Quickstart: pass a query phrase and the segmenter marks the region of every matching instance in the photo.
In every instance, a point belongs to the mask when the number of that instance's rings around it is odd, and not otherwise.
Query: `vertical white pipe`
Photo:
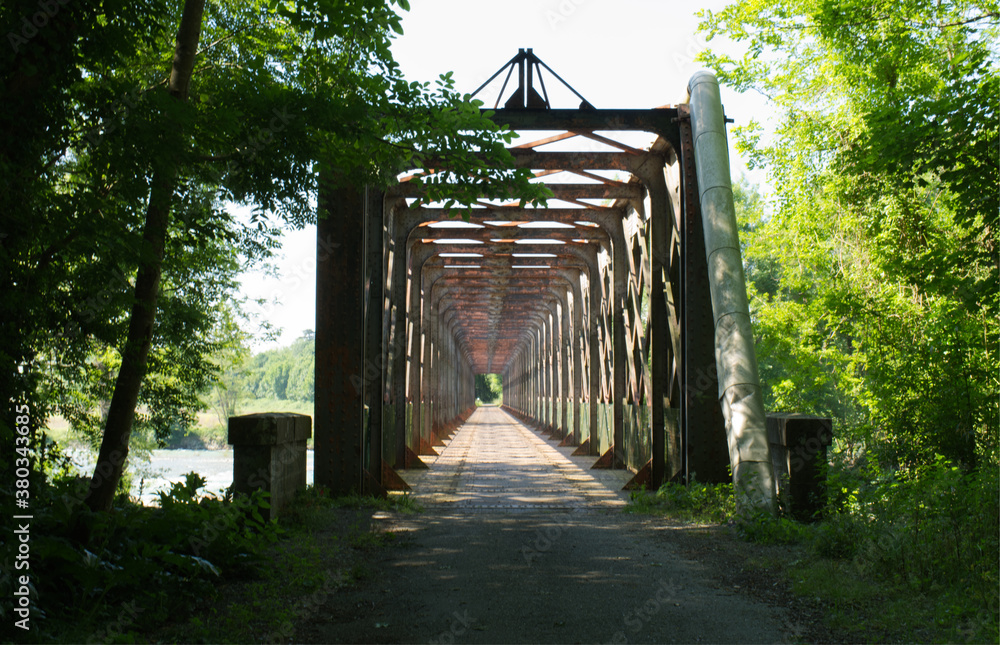
[[[718,82],[713,74],[703,71],[695,74],[689,83],[691,122],[715,327],[716,360],[719,374],[719,393],[725,419],[734,487],[741,510],[763,510],[774,514],[776,506],[773,472],[770,457],[762,392],[760,385],[734,207],[725,124]]]

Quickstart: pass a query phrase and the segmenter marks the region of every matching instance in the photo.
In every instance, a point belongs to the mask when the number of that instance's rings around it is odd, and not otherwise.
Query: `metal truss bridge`
[[[544,82],[544,74],[566,84],[530,50],[521,50],[494,78],[507,74],[499,101],[509,85],[517,87],[492,118],[530,141],[510,149],[518,167],[530,169],[554,193],[547,208],[527,208],[484,194],[465,223],[439,207],[414,205],[422,187],[407,178],[385,191],[362,186],[320,189],[317,256],[315,482],[336,491],[380,492],[405,486],[397,471],[417,467],[468,417],[475,405],[474,382],[476,374],[502,374],[504,409],[594,459],[597,466],[632,470],[634,483],[655,487],[666,481],[727,482],[731,477],[759,505],[774,505],[774,484],[733,207],[724,118],[716,78],[705,72],[691,78],[689,104],[647,109],[598,109],[582,98],[578,109],[553,109]],[[620,140],[624,133],[643,132],[650,142],[642,147]]]

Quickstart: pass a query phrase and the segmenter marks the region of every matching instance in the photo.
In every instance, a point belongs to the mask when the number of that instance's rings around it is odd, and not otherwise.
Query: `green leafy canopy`
[[[1000,146],[998,47],[1000,4],[961,0],[741,0],[717,12],[704,11],[701,28],[710,38],[728,37],[743,51],[740,56],[709,49],[700,56],[729,87],[762,93],[774,109],[770,122],[736,128],[736,146],[767,173],[773,191],[762,199],[750,185],[736,187],[761,371],[770,408],[829,414],[838,420],[840,447],[853,459],[866,456],[887,468],[911,469],[941,454],[968,467],[997,460],[998,396],[998,301],[1000,270],[998,237]]]

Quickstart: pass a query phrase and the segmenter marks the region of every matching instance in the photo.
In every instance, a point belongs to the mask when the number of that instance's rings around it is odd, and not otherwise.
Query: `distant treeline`
[[[314,401],[315,342],[312,334],[307,334],[297,340],[290,346],[266,351],[255,355],[248,359],[243,370],[247,393],[254,398],[271,398],[283,400]]]
[[[250,397],[260,399],[265,398],[314,402],[315,341],[313,334],[308,332],[290,346],[264,351],[249,358],[240,370],[246,393]],[[502,393],[502,378],[494,373],[476,376],[476,394],[482,403],[493,404],[500,402]]]

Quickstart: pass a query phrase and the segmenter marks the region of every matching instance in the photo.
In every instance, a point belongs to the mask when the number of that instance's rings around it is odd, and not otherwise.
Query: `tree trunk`
[[[169,150],[154,163],[153,178],[143,235],[144,248],[139,263],[135,288],[135,297],[120,368],[109,408],[100,451],[86,502],[92,510],[110,510],[124,468],[141,384],[144,376],[154,328],[160,279],[171,206],[176,184],[180,150]],[[176,100],[187,101],[190,83],[200,36],[205,0],[186,0],[177,36],[168,90]]]

